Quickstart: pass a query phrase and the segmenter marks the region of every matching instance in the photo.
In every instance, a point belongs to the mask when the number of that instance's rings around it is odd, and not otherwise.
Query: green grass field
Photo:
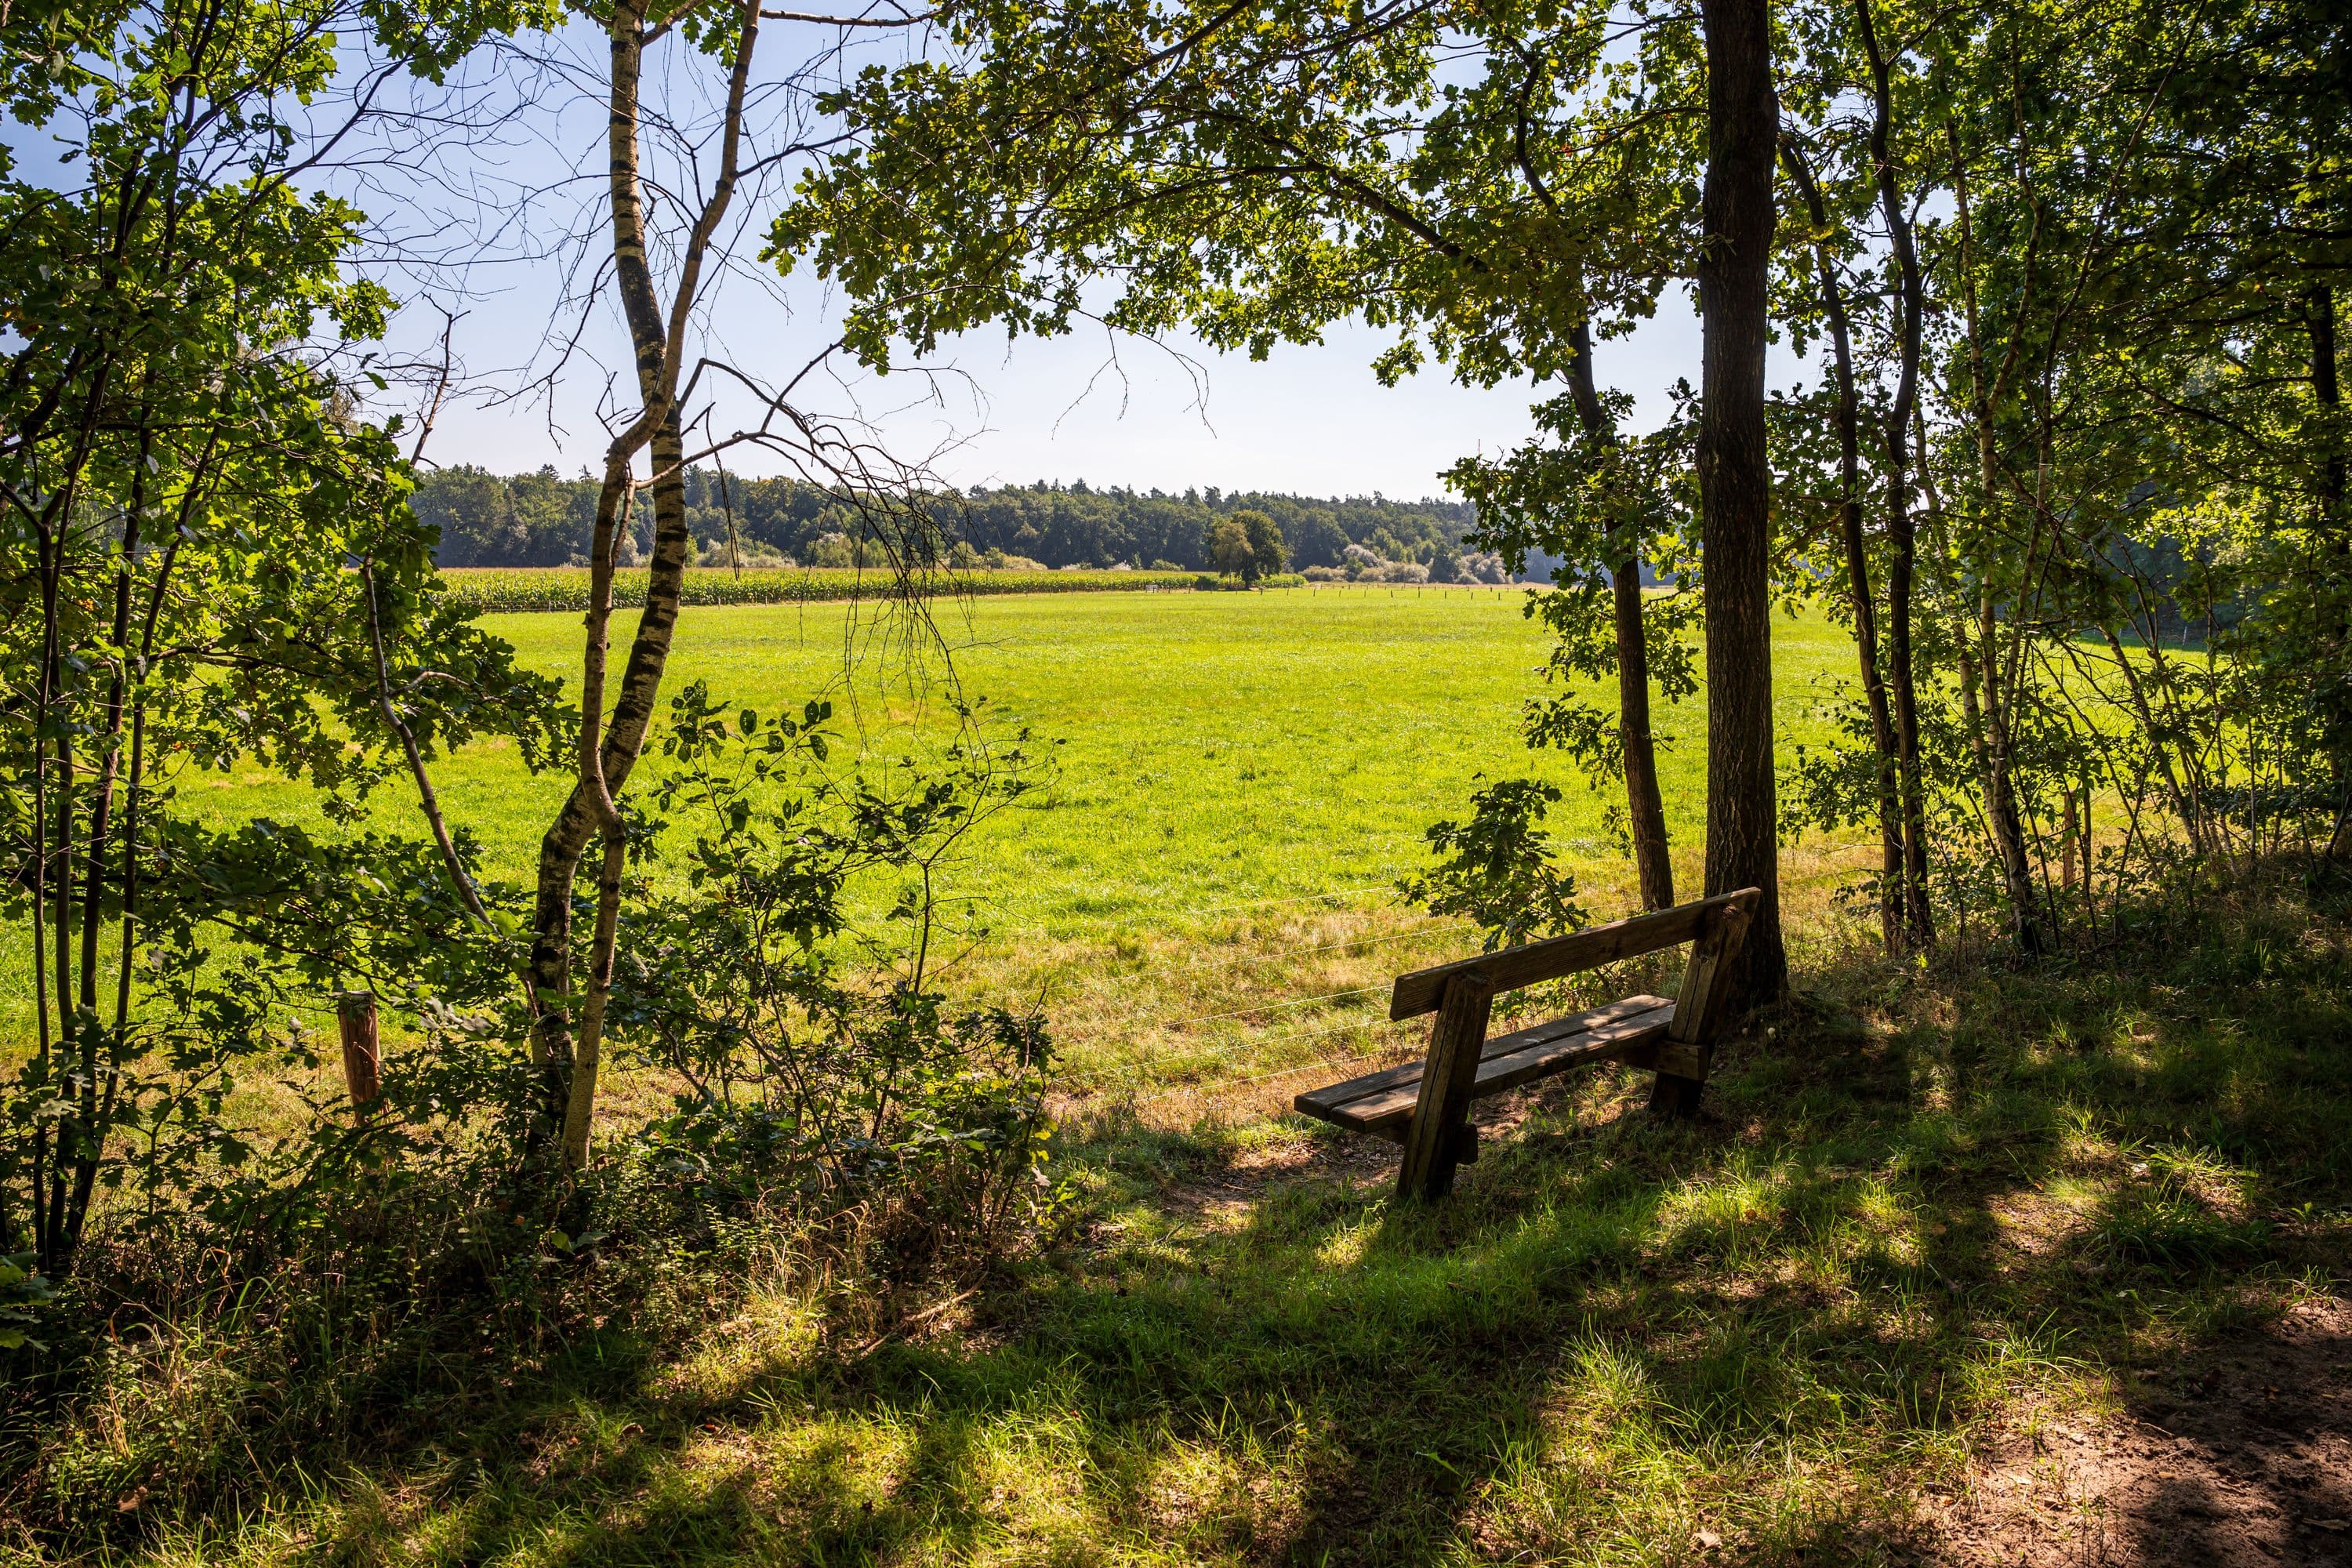
[[[1054,746],[1060,784],[997,830],[970,865],[963,891],[989,900],[1007,929],[1069,933],[1211,904],[1328,892],[1386,881],[1422,860],[1421,830],[1461,805],[1474,773],[1535,771],[1572,785],[1557,825],[1612,879],[1596,797],[1517,739],[1518,703],[1536,690],[1546,640],[1519,613],[1519,593],[1378,589],[1232,595],[1074,595],[939,603],[935,618],[967,693],[987,700],[992,730],[1029,729]],[[820,695],[837,703],[836,725],[884,758],[953,721],[931,671],[910,677],[901,626],[878,607],[819,605],[688,609],[683,617],[665,690],[704,679],[719,696],[772,713]],[[499,871],[521,875],[566,780],[529,778],[500,747],[475,747],[435,770],[452,817],[482,836]],[[1663,710],[1667,814],[1679,837],[1694,836],[1703,812],[1704,700]],[[1783,728],[1808,730],[1809,678],[1851,655],[1832,627],[1791,620],[1779,641]],[[485,616],[530,667],[577,683],[578,622],[562,614]],[[252,774],[194,782],[225,818],[262,812],[304,820],[303,792]],[[407,796],[388,785],[379,816],[399,822]],[[624,647],[635,617],[615,616],[614,647]]]
[[[1072,1085],[1221,1082],[1352,1053],[1375,1054],[1397,1038],[1369,994],[1298,1006],[1303,999],[1371,988],[1392,973],[1462,948],[1465,931],[1397,907],[1393,882],[1426,863],[1425,827],[1462,810],[1477,774],[1539,773],[1564,787],[1552,826],[1599,918],[1633,906],[1631,867],[1601,836],[1604,803],[1554,754],[1530,753],[1517,738],[1519,705],[1538,690],[1547,639],[1521,613],[1524,591],[1376,587],[1207,595],[1076,594],[939,602],[934,628],[967,695],[982,699],[992,731],[1032,731],[1052,782],[980,834],[946,889],[994,934],[950,983],[965,993],[1045,1005],[1063,1041]],[[879,606],[814,605],[690,609],[683,617],[666,690],[699,679],[729,701],[773,714],[827,695],[852,745],[882,761],[936,743],[953,726],[936,658],[917,667],[907,623]],[[483,745],[440,763],[435,773],[451,817],[482,837],[498,874],[522,879],[566,781],[526,774],[507,748]],[[1820,619],[1782,619],[1775,643],[1781,735],[1816,739],[1821,678],[1843,675],[1851,644]],[[1704,699],[1660,710],[1665,803],[1685,882],[1695,888],[1704,806]],[[188,794],[224,820],[258,814],[315,822],[303,791],[252,774],[188,780]],[[532,667],[577,680],[578,624],[570,615],[488,616]],[[1792,857],[1790,875],[1826,885],[1843,862],[1816,845]],[[379,796],[379,820],[418,832],[411,797],[397,779]],[[617,617],[616,649],[633,626]]]
[[[1299,1078],[1413,1043],[1374,1022],[1387,977],[1466,941],[1396,906],[1386,889],[1478,773],[1543,768],[1514,738],[1543,645],[1507,595],[1374,592],[1080,596],[942,606],[965,682],[1012,722],[1064,742],[1051,795],[997,821],[960,879],[994,911],[998,939],[958,977],[971,992],[1042,998],[1066,1047],[1073,1100],[1051,1162],[1066,1206],[1043,1245],[975,1277],[893,1286],[793,1258],[679,1257],[644,1278],[644,1298],[524,1354],[462,1342],[348,1353],[323,1396],[313,1346],[255,1323],[127,1344],[15,1505],[61,1523],[0,1538],[0,1562],[608,1567],[761,1564],[1847,1564],[2340,1562],[2352,1423],[2330,1404],[2352,1351],[2352,916],[2340,891],[2187,889],[2140,906],[2108,942],[2031,967],[1959,942],[1925,966],[1880,959],[1840,926],[1825,895],[1853,857],[1835,843],[1784,850],[1797,996],[1727,1046],[1696,1122],[1649,1118],[1639,1075],[1611,1068],[1481,1103],[1482,1157],[1437,1211],[1391,1202],[1392,1149],[1273,1111]],[[769,711],[830,690],[878,757],[941,733],[942,706],[835,606],[694,612],[672,670]],[[486,748],[440,770],[452,809],[516,873],[560,789]],[[1814,683],[1852,657],[1833,627],[1780,622],[1775,656],[1784,742],[1816,733]],[[1696,878],[1704,710],[1667,711],[1667,803],[1685,879]],[[1599,803],[1564,780],[1593,912],[1626,908],[1626,869],[1595,837]],[[548,615],[496,623],[542,668],[568,668],[576,624]],[[299,813],[299,795],[238,778],[208,784],[220,814]],[[370,1410],[363,1436],[317,1436],[306,1410]]]

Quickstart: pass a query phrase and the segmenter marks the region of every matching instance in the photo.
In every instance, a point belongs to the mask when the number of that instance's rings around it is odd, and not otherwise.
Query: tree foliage
[[[267,823],[223,833],[180,802],[179,786],[196,769],[258,768],[308,786],[331,823],[355,822],[371,793],[417,759],[488,732],[512,736],[535,764],[553,744],[553,691],[442,603],[392,427],[356,416],[345,347],[381,331],[387,296],[344,268],[362,217],[346,201],[304,191],[292,104],[327,87],[343,30],[381,31],[425,75],[512,13],[451,8],[420,18],[330,3],[256,10],[225,0],[12,15],[10,42],[39,62],[15,79],[16,108],[68,141],[61,187],[12,176],[0,188],[11,347],[0,382],[0,514],[8,569],[0,581],[0,757],[6,910],[29,951],[37,1039],[7,1093],[0,1164],[0,1251],[26,1250],[47,1278],[67,1272],[100,1194],[204,1160],[238,1162],[217,1117],[240,1060],[272,1048],[268,1001],[285,974],[358,982],[369,944],[355,932],[342,952],[290,945],[290,887],[400,873],[417,850],[387,839],[341,850]],[[452,963],[411,946],[394,973],[455,980]],[[228,933],[252,946],[225,963],[210,944]],[[460,846],[449,844],[440,871],[464,884]],[[393,918],[411,936],[428,928],[413,913]]]
[[[1168,564],[1189,571],[1213,570],[1210,536],[1219,520],[1245,510],[1264,514],[1278,528],[1295,567],[1339,566],[1350,544],[1365,546],[1386,559],[1430,563],[1460,546],[1477,521],[1472,505],[1444,499],[1393,500],[1380,495],[1327,498],[1195,489],[1178,495],[1079,481],[936,491],[927,500],[939,538],[984,555],[991,549],[1058,567]],[[420,474],[413,501],[421,518],[439,531],[435,559],[445,567],[583,564],[593,524],[596,481],[559,477],[552,469],[502,477],[468,465]],[[853,542],[869,531],[866,517],[833,490],[789,479],[747,479],[730,473],[723,499],[714,468],[698,465],[683,477],[685,517],[701,563],[724,561],[731,523],[739,543],[814,565],[820,542],[834,534]],[[651,544],[651,508],[642,500],[619,543],[624,565],[640,562]]]

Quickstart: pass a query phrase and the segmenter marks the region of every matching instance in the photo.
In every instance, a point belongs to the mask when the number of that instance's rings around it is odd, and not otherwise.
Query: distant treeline
[[[1375,496],[1331,500],[1205,489],[1175,495],[1117,488],[1097,489],[1079,482],[972,490],[939,499],[934,507],[950,539],[1055,567],[1210,570],[1209,534],[1217,519],[1248,508],[1267,513],[1281,528],[1293,569],[1338,566],[1349,545],[1362,545],[1389,561],[1429,563],[1456,554],[1476,515],[1468,503],[1433,499],[1407,502]],[[436,560],[444,566],[564,566],[585,563],[597,488],[592,479],[561,479],[552,468],[510,477],[463,466],[424,475],[413,500],[420,520],[440,530]],[[831,564],[831,535],[855,542],[860,529],[855,512],[824,491],[789,479],[748,479],[729,476],[728,497],[746,560],[781,556],[803,564]],[[687,476],[688,512],[698,549],[707,555],[725,549],[730,525],[715,472],[698,468]],[[624,564],[635,563],[650,543],[650,512],[641,507],[634,535],[623,547]]]

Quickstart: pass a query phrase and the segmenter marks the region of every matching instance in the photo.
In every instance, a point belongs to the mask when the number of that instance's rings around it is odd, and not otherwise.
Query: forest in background
[[[1339,500],[1192,488],[1180,495],[1114,486],[1097,489],[1082,480],[941,493],[932,500],[943,532],[982,552],[994,550],[1055,567],[1213,569],[1209,537],[1217,521],[1246,509],[1263,511],[1278,524],[1295,567],[1338,567],[1349,544],[1370,549],[1385,560],[1434,565],[1458,555],[1477,518],[1472,504],[1439,499],[1391,500],[1377,494]],[[442,567],[584,565],[594,524],[599,482],[593,478],[562,479],[551,467],[509,477],[460,465],[422,474],[411,500],[420,521],[440,531],[435,558]],[[685,509],[698,557],[724,549],[732,523],[748,557],[773,553],[803,564],[821,564],[819,543],[832,534],[856,541],[866,527],[856,509],[824,489],[785,479],[741,479],[697,465],[685,475]],[[653,514],[648,496],[621,549],[625,559],[641,560],[652,545]]]

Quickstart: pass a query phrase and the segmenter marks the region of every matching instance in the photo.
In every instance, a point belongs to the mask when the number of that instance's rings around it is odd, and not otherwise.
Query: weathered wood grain
[[[1675,1004],[1659,996],[1639,995],[1488,1039],[1482,1051],[1471,1099],[1482,1099],[1573,1068],[1609,1059],[1663,1038]],[[1293,1104],[1299,1112],[1353,1130],[1385,1134],[1410,1120],[1426,1063],[1414,1061],[1297,1095]]]
[[[1474,966],[1454,973],[1445,984],[1427,1060],[1405,1137],[1397,1188],[1401,1195],[1433,1201],[1449,1194],[1459,1158],[1461,1138],[1486,1034],[1495,986],[1491,976]]]
[[[1695,940],[1716,911],[1743,898],[1751,902],[1760,895],[1752,889],[1590,928],[1583,931],[1407,973],[1394,983],[1390,1016],[1396,1021],[1434,1011],[1444,986],[1452,975],[1475,969],[1486,974],[1498,994]]]

